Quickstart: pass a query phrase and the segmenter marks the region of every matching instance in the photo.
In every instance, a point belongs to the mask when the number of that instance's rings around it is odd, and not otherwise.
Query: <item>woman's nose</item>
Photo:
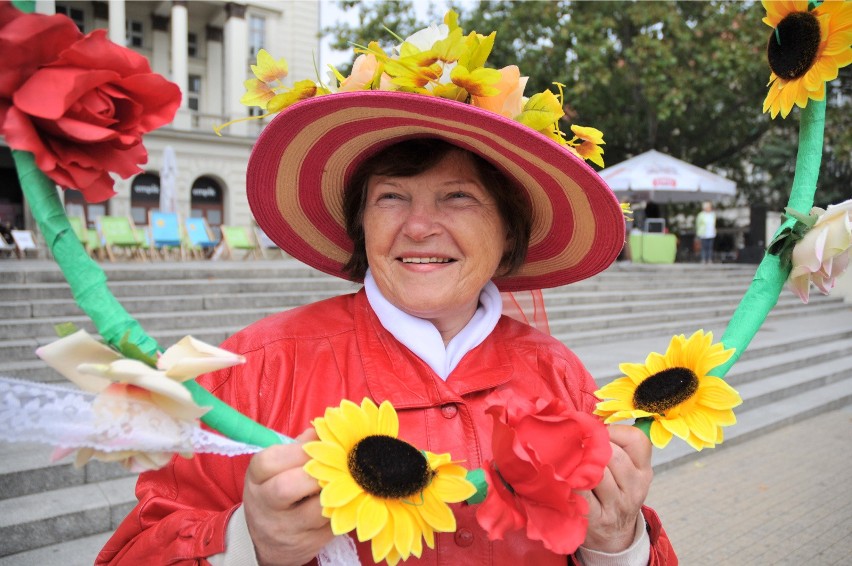
[[[413,239],[418,240],[426,238],[439,232],[440,226],[437,207],[426,203],[412,203],[404,222],[403,229],[405,235]]]

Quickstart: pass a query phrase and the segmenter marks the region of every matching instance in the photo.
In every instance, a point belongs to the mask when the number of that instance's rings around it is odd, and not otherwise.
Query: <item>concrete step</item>
[[[0,501],[0,556],[6,556],[38,548],[105,532],[114,529],[135,504],[134,489],[136,477],[127,477],[90,484],[86,484],[12,498]]]
[[[736,411],[738,421],[734,426],[725,428],[725,441],[717,447],[713,450],[723,450],[727,447],[747,441],[752,438],[814,415],[842,407],[852,403],[852,376],[847,373],[847,377],[836,382],[763,405],[752,410]],[[654,468],[657,472],[698,459],[702,455],[675,437],[669,446],[662,449],[654,448],[653,461]]]
[[[68,541],[10,555],[0,558],[0,566],[91,566],[100,550],[106,543],[112,534],[111,530],[106,532],[75,539]]]

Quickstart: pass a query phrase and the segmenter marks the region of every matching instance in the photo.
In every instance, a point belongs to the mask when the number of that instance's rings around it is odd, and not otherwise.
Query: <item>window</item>
[[[85,15],[82,9],[66,4],[60,4],[56,3],[56,14],[62,14],[70,18],[77,26],[81,32],[85,33]]]
[[[190,74],[188,78],[188,106],[190,110],[197,111],[200,109],[201,81],[202,80],[200,75],[194,75]]]
[[[187,51],[189,57],[198,57],[198,34],[190,32],[188,35]]]
[[[128,47],[138,48],[142,48],[144,44],[144,31],[143,22],[136,20],[126,20],[126,43]]]
[[[143,226],[148,224],[148,211],[159,209],[160,201],[160,179],[159,175],[151,173],[143,173],[135,177],[131,184],[131,216],[135,224]]]
[[[265,39],[266,21],[263,17],[252,15],[249,21],[249,57],[254,60],[259,50],[265,46]]]

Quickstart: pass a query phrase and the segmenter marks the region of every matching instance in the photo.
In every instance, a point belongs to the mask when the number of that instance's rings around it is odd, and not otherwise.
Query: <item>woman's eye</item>
[[[457,191],[450,194],[449,197],[451,199],[460,199],[471,198],[473,197],[469,194],[461,191]]]

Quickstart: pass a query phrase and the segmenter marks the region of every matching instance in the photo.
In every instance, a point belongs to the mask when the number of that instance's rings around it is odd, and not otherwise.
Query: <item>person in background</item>
[[[701,264],[708,264],[713,262],[713,252],[714,242],[716,235],[716,217],[712,202],[703,202],[702,211],[697,214],[695,222],[696,237],[700,239],[701,246],[700,251]]]

